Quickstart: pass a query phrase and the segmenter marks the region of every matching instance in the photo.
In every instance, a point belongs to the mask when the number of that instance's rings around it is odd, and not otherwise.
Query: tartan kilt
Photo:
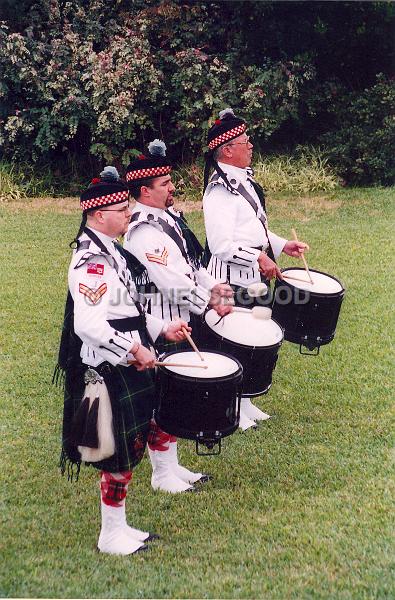
[[[85,463],[95,468],[111,472],[119,472],[132,470],[140,462],[143,457],[148,436],[155,403],[155,393],[154,376],[152,371],[137,371],[134,367],[118,366],[112,366],[107,363],[103,363],[94,369],[102,376],[107,386],[111,402],[113,417],[113,426],[115,445],[116,450],[114,455],[102,461],[93,463]],[[80,455],[77,448],[69,442],[72,426],[73,418],[81,402],[85,386],[84,381],[84,374],[88,366],[80,363],[79,368],[75,369],[66,377],[63,428],[63,452],[70,463],[80,463]]]

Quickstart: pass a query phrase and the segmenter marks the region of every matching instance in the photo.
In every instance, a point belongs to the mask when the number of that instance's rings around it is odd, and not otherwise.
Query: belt
[[[108,320],[109,325],[115,329],[122,332],[133,331],[141,329],[145,329],[146,325],[146,321],[145,316],[139,315],[138,316],[125,318],[115,319]]]

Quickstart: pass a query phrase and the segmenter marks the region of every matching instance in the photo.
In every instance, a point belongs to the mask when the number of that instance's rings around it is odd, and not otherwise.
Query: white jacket
[[[204,218],[208,245],[212,254],[208,268],[211,275],[223,281],[229,279],[229,283],[239,286],[246,287],[252,283],[261,281],[261,276],[258,270],[257,259],[261,251],[258,247],[262,247],[264,251],[268,248],[268,237],[272,247],[275,258],[280,255],[287,240],[268,230],[268,236],[259,217],[265,221],[267,228],[267,218],[246,170],[225,164],[218,164],[227,175],[229,181],[233,188],[237,188],[241,184],[255,201],[258,213],[241,194],[231,192],[220,178],[217,184],[209,184],[204,195],[203,202]]]

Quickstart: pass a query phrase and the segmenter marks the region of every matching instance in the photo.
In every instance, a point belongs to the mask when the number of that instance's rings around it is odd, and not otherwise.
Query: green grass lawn
[[[309,265],[339,277],[347,291],[334,341],[315,358],[300,355],[296,346],[284,342],[270,392],[256,403],[275,417],[254,432],[228,437],[220,457],[197,457],[191,442],[180,443],[182,463],[197,470],[208,471],[216,477],[198,495],[171,496],[151,491],[148,458],[137,468],[126,508],[131,525],[158,532],[162,537],[146,554],[124,558],[101,555],[95,551],[99,528],[99,493],[97,472],[83,468],[79,482],[71,484],[59,475],[58,464],[63,394],[49,383],[56,356],[65,295],[69,251],[68,244],[79,224],[78,201],[74,212],[61,200],[38,207],[30,201],[0,206],[2,245],[1,294],[1,525],[0,595],[9,597],[120,598],[344,598],[366,599],[395,597],[394,567],[393,470],[392,402],[391,309],[393,305],[393,189],[354,189],[303,199],[281,196],[269,199],[271,229],[286,236],[294,225],[300,238],[310,242]],[[202,236],[202,213],[199,209],[189,216],[193,227]],[[286,256],[281,265],[299,264]]]

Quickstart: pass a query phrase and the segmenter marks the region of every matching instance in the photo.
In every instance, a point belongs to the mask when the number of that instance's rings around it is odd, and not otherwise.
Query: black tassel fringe
[[[59,464],[60,471],[62,476],[67,475],[67,480],[71,482],[75,481],[76,482],[78,481],[80,472],[81,465],[81,461],[75,461],[75,462],[68,458],[64,449],[62,447]]]

